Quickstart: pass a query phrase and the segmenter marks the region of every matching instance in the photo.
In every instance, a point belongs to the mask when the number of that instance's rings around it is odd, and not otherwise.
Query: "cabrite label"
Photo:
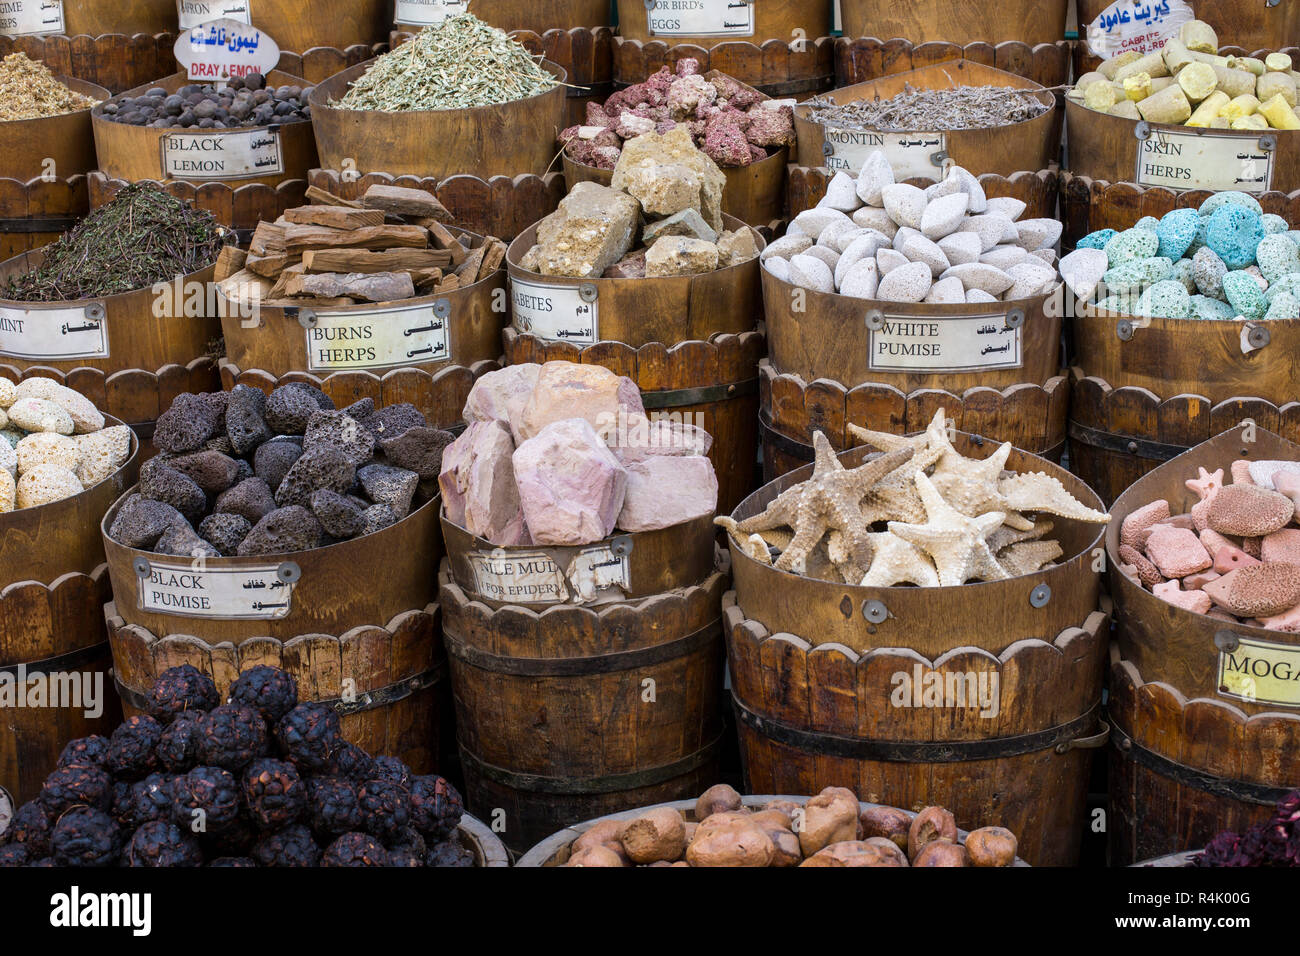
[[[11,36],[52,35],[65,33],[63,5],[62,0],[0,0],[0,35]]]
[[[468,8],[468,0],[396,0],[395,22],[420,26],[440,23],[449,16],[466,12]]]
[[[831,149],[826,155],[825,166],[832,171],[841,171],[857,174],[871,153],[881,150],[888,160],[897,180],[918,177],[937,179],[943,175],[946,160],[935,161],[935,155],[946,151],[946,137],[944,133],[888,133],[871,130],[845,129],[827,126],[824,131],[825,141]]]
[[[1279,644],[1240,638],[1237,647],[1230,651],[1221,651],[1219,657],[1219,695],[1254,703],[1300,708],[1300,646]]]
[[[520,604],[589,603],[608,594],[610,588],[629,588],[629,569],[626,555],[616,556],[607,545],[580,550],[565,569],[546,551],[515,552],[504,550],[469,552],[467,556],[474,575],[476,593],[490,600]],[[622,592],[614,592],[610,599],[621,598]]]
[[[88,318],[86,307],[67,309],[18,309],[0,307],[0,356],[36,360],[62,360],[84,358],[107,358],[110,354],[105,320]],[[98,309],[102,315],[102,305]]]
[[[542,284],[511,278],[511,294],[514,324],[518,331],[530,333],[548,341],[564,341],[581,345],[594,344],[598,337],[598,299],[593,295],[590,302],[583,298],[580,286]]]
[[[874,371],[906,372],[921,371],[939,371],[958,372],[1020,367],[1023,361],[1021,327],[1009,327],[1006,315],[989,315],[934,318],[884,314],[881,329],[869,329],[869,368]]]
[[[201,24],[217,19],[228,19],[245,24],[251,24],[250,0],[177,0],[178,17],[180,30],[184,31]]]
[[[247,130],[213,133],[169,133],[160,140],[162,168],[165,177],[184,180],[209,181],[250,178],[281,174],[284,167],[278,131],[260,128]]]
[[[151,559],[148,575],[138,576],[139,606],[144,611],[193,617],[244,619],[279,619],[289,615],[294,583],[283,579],[274,565],[228,569],[205,569],[202,561],[173,563],[161,563]]]
[[[1197,133],[1153,128],[1148,138],[1138,143],[1136,181],[1141,186],[1160,186],[1176,190],[1234,190],[1250,193],[1263,193],[1270,189],[1276,151],[1260,149],[1258,137],[1205,132]]]
[[[434,302],[402,307],[361,311],[332,312],[316,311],[314,325],[305,331],[309,371],[330,371],[386,368],[441,361],[450,357],[449,316],[438,316]]]
[[[754,32],[753,0],[654,0],[647,4],[647,27],[649,34],[657,36],[752,36]]]

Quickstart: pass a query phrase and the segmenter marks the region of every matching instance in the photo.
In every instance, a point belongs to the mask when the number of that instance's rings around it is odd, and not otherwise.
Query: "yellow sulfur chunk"
[[[1222,116],[1218,116],[1210,121],[1208,128],[1215,129],[1229,129],[1231,125],[1229,120]]]
[[[1176,39],[1170,38],[1160,52],[1170,72],[1176,75],[1183,67],[1192,62],[1202,62],[1211,65],[1226,67],[1229,58],[1209,53],[1189,50],[1183,43]]]
[[[1198,103],[1216,90],[1218,79],[1213,67],[1203,63],[1191,63],[1182,69],[1177,76],[1177,82],[1191,103]]]
[[[1229,57],[1228,67],[1231,69],[1239,69],[1246,70],[1258,76],[1262,76],[1266,70],[1265,64],[1263,60],[1251,57],[1235,57]]]
[[[1152,95],[1137,103],[1137,108],[1142,117],[1149,122],[1172,124],[1181,124],[1191,116],[1191,106],[1179,85],[1172,85],[1161,91]]]
[[[1119,101],[1107,111],[1109,115],[1117,116],[1133,120],[1140,120],[1141,116],[1137,109],[1135,102],[1128,99],[1124,99]]]
[[[1177,80],[1171,76],[1165,76],[1161,77],[1153,77],[1150,82],[1151,92],[1154,94],[1164,89],[1169,86],[1176,84]]]
[[[1090,109],[1105,112],[1116,102],[1117,98],[1114,86],[1108,82],[1094,82],[1087,87],[1084,92],[1084,105]]]
[[[1267,55],[1264,59],[1267,70],[1284,72],[1292,70],[1292,58],[1287,54],[1279,52],[1275,52]]]
[[[1251,94],[1244,94],[1233,98],[1231,102],[1221,110],[1221,115],[1231,121],[1254,114],[1258,109],[1260,104],[1258,99]]]
[[[1138,73],[1124,79],[1122,83],[1125,97],[1130,100],[1136,102],[1144,99],[1151,95],[1151,77],[1146,73]]]
[[[1266,73],[1258,79],[1255,95],[1262,102],[1269,100],[1275,95],[1281,95],[1291,106],[1295,106],[1297,102],[1297,87],[1294,79],[1287,73],[1275,71]]]
[[[1119,68],[1112,79],[1121,82],[1130,76],[1145,73],[1152,77],[1170,75],[1161,53],[1152,53],[1141,57]]]
[[[1235,130],[1265,130],[1269,128],[1269,124],[1263,116],[1257,113],[1236,118],[1231,121],[1230,127]]]
[[[1117,71],[1128,64],[1137,60],[1141,56],[1135,51],[1127,51],[1103,62],[1098,67],[1098,72],[1102,73],[1107,79],[1114,79]]]
[[[1223,108],[1231,101],[1227,94],[1216,90],[1200,102],[1186,125],[1191,127],[1206,128],[1210,127],[1211,121],[1219,116]]]
[[[1083,75],[1076,81],[1075,88],[1079,90],[1083,90],[1093,82],[1100,81],[1108,81],[1108,78],[1098,71],[1091,71]]]
[[[1287,130],[1295,130],[1300,129],[1300,120],[1292,106],[1281,94],[1277,94],[1261,105],[1258,110],[1258,115],[1262,116],[1272,128]]]
[[[1179,31],[1178,40],[1190,50],[1204,53],[1215,54],[1218,48],[1218,40],[1217,35],[1211,25],[1201,20],[1193,20],[1182,25]]]

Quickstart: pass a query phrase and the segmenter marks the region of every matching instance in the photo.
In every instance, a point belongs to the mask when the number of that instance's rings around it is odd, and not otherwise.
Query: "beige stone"
[[[718,268],[724,268],[743,263],[753,258],[759,254],[752,230],[746,226],[733,231],[724,232],[718,240],[717,245],[719,255]]]
[[[71,417],[63,407],[47,399],[30,397],[18,399],[8,410],[9,416],[13,424],[28,432],[54,432],[65,435],[71,435],[74,430],[74,423]]]
[[[34,507],[54,502],[80,493],[84,490],[82,484],[72,471],[53,464],[41,464],[34,467],[20,477],[16,487],[16,505],[19,509]]]
[[[16,504],[16,483],[14,477],[6,470],[0,469],[0,514],[14,511]]]
[[[700,178],[690,167],[679,163],[656,163],[646,162],[629,169],[624,186],[628,194],[637,199],[646,215],[670,217],[678,213],[689,210],[699,211],[701,200]]]
[[[652,246],[646,256],[646,277],[659,277],[693,275],[711,272],[718,268],[719,250],[716,245],[702,240],[678,236],[668,236],[660,239]]]
[[[700,177],[700,200],[698,208],[706,223],[717,232],[723,231],[721,200],[725,182],[724,174],[714,161],[695,146],[689,128],[679,125],[665,134],[649,133],[625,141],[610,184],[615,189],[625,189],[632,170],[647,162],[652,165],[679,164],[689,167]]]
[[[38,432],[27,436],[20,440],[14,449],[17,460],[17,469],[20,476],[36,466],[43,464],[54,464],[76,473],[81,456],[76,440],[70,437],[50,432]]]
[[[581,182],[561,201],[557,210],[540,222],[537,232],[538,243],[537,270],[544,275],[583,277],[599,276],[628,252],[634,239],[639,221],[639,205],[635,199],[621,191],[590,182]]]
[[[17,398],[16,387],[12,381],[4,378],[0,378],[0,409],[6,409],[10,407]]]
[[[89,487],[109,477],[119,469],[129,458],[131,443],[131,430],[125,425],[109,427],[88,435],[74,436],[80,453],[80,460],[77,475],[85,487]]]
[[[718,242],[718,234],[704,221],[697,208],[692,206],[671,215],[664,219],[648,223],[643,231],[642,240],[644,244],[651,245],[659,238],[667,236],[685,236],[711,242]]]

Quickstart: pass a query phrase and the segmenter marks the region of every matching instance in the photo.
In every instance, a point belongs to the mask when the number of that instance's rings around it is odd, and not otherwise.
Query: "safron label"
[[[946,135],[940,132],[920,133],[888,133],[871,130],[848,129],[827,126],[824,130],[824,138],[830,149],[825,158],[825,167],[833,172],[840,171],[857,174],[871,153],[878,151],[883,152],[891,167],[897,180],[918,177],[937,179],[943,174],[946,161],[935,162],[935,155],[946,151]]]
[[[449,16],[466,12],[468,8],[467,0],[396,0],[395,22],[422,26],[440,23]]]
[[[1136,181],[1141,186],[1159,186],[1177,190],[1232,190],[1258,194],[1270,190],[1276,150],[1261,150],[1258,136],[1231,135],[1222,133],[1181,131],[1153,128],[1148,138],[1138,143]]]
[[[284,618],[290,613],[294,583],[281,579],[276,565],[236,568],[206,569],[202,560],[172,564],[160,563],[151,559],[148,575],[138,575],[139,607],[145,611],[191,617],[270,620]]]
[[[884,314],[881,329],[869,329],[869,368],[874,371],[904,372],[931,371],[961,372],[1020,367],[1023,363],[1021,326],[1010,327],[1006,315],[989,315],[936,318]]]
[[[511,278],[511,297],[515,328],[522,333],[529,333],[548,341],[562,341],[582,345],[594,344],[598,338],[598,300],[585,301],[578,285],[542,284]]]
[[[56,35],[65,33],[63,5],[62,0],[0,0],[0,35],[11,36]]]
[[[1219,695],[1253,703],[1300,707],[1300,645],[1285,645],[1241,638],[1233,650],[1219,652]]]
[[[333,312],[314,312],[316,323],[305,331],[309,371],[363,370],[424,364],[449,359],[450,353],[449,317],[444,318],[436,314],[433,303],[363,311]]]
[[[754,35],[753,0],[654,0],[647,7],[647,30],[653,36],[726,36],[745,37]]]
[[[245,24],[251,24],[250,0],[177,0],[179,28],[183,31],[215,19],[229,19]]]
[[[184,180],[213,181],[269,176],[284,173],[284,166],[278,131],[263,128],[240,131],[209,133],[167,133],[160,142],[162,168],[164,177]]]
[[[108,358],[110,353],[105,319],[88,319],[86,307],[68,309],[26,309],[0,308],[0,356],[23,359],[56,361],[84,358]]]

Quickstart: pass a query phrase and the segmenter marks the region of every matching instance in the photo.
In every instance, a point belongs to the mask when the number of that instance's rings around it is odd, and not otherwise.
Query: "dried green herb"
[[[515,101],[543,93],[561,83],[551,73],[544,69],[526,48],[503,32],[467,13],[453,16],[421,30],[415,38],[377,59],[368,71],[351,85],[349,92],[329,105],[345,109],[393,111],[439,110],[481,107]]]
[[[1032,119],[1050,109],[1039,98],[1040,91],[1001,87],[955,86],[951,88],[918,90],[907,85],[905,91],[887,99],[877,98],[838,104],[830,97],[817,97],[807,101],[811,120],[824,125],[849,129],[870,129],[885,132],[915,132],[1000,127]]]
[[[234,237],[220,226],[211,213],[196,208],[151,185],[142,183],[125,186],[112,201],[96,210],[48,246],[41,267],[10,280],[3,292],[3,298],[21,301],[67,301],[126,293],[202,269],[214,262],[222,246]]]

